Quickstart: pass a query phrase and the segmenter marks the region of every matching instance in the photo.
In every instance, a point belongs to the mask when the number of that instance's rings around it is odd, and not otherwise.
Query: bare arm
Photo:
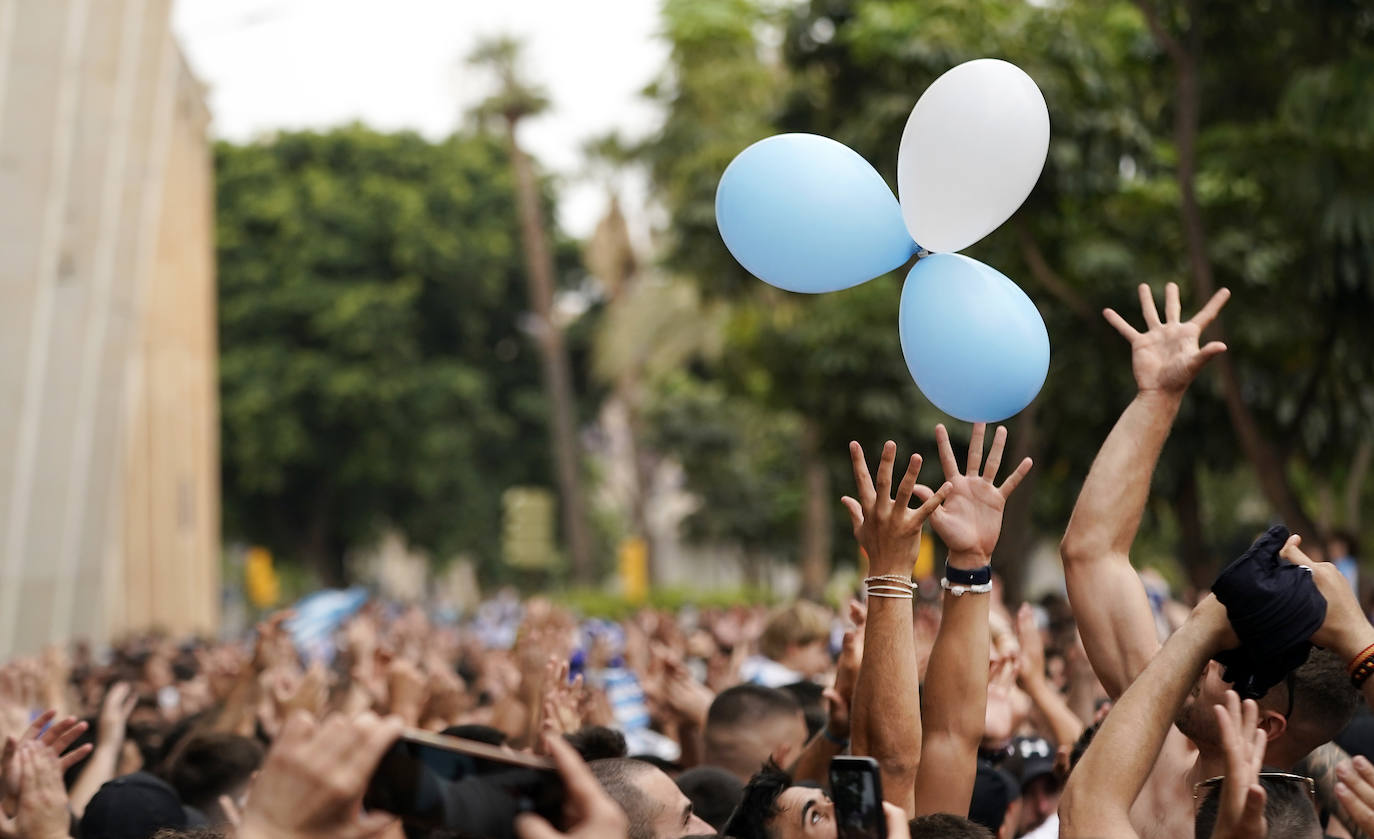
[[[924,737],[915,795],[915,811],[918,816],[941,812],[962,816],[968,812],[976,774],[977,751],[984,732],[988,679],[990,594],[945,592],[940,626],[932,649],[925,682],[927,692],[922,724]],[[972,571],[989,565],[999,536],[1005,500],[1030,470],[1030,459],[1024,460],[999,489],[994,483],[1006,443],[1006,429],[999,426],[981,474],[985,426],[976,424],[971,437],[966,472],[961,475],[944,425],[937,426],[936,438],[945,475],[952,488],[944,504],[932,516],[932,524],[950,551],[947,562],[953,568]]]
[[[1161,323],[1148,287],[1142,284],[1139,289],[1147,330],[1141,334],[1111,309],[1104,312],[1109,322],[1131,342],[1133,368],[1139,391],[1104,442],[1083,485],[1061,545],[1068,595],[1092,666],[1111,698],[1120,696],[1160,648],[1145,590],[1128,558],[1147,501],[1152,475],[1186,389],[1209,359],[1226,350],[1218,341],[1199,348],[1199,337],[1230,296],[1223,288],[1191,321],[1181,321],[1178,288],[1171,282],[1166,289],[1166,319]]]
[[[1210,594],[1194,611],[1188,622],[1176,632],[1116,703],[1083,758],[1070,777],[1060,803],[1061,839],[1124,839],[1137,836],[1130,820],[1130,808],[1146,782],[1175,717],[1209,659],[1216,651],[1237,645],[1223,606]]]
[[[853,700],[854,688],[862,658],[864,627],[863,619],[859,616],[856,629],[845,633],[834,684],[822,693],[828,707],[827,724],[810,742],[789,771],[796,783],[813,782],[824,786],[828,785],[828,769],[831,758],[844,753],[851,736],[850,708]],[[862,616],[863,612],[856,602],[850,608],[856,614]]]
[[[1074,744],[1084,729],[1083,723],[1073,712],[1064,698],[1047,680],[1045,675],[1043,641],[1028,604],[1023,604],[1017,615],[1017,633],[1020,641],[1021,657],[1018,678],[1022,687],[1048,722],[1056,744],[1061,746]]]
[[[908,597],[871,596],[868,603],[864,653],[855,688],[852,727],[852,753],[874,758],[878,762],[886,800],[905,809],[911,816],[914,805],[913,793],[922,739],[912,600]],[[948,486],[935,493],[923,487],[919,495],[926,500],[918,510],[909,509],[921,463],[920,455],[913,454],[893,502],[891,488],[896,446],[890,441],[885,445],[874,486],[860,447],[855,441],[850,447],[859,499],[845,497],[845,502],[855,526],[855,535],[869,556],[871,574],[909,577],[918,551],[922,526],[934,508],[942,501]]]

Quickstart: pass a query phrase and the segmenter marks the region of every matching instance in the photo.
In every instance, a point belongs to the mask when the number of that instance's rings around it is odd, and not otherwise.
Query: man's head
[[[232,734],[207,732],[193,735],[175,750],[164,775],[185,804],[218,817],[219,799],[224,794],[237,801],[264,760],[265,750],[257,740]]]
[[[711,827],[694,814],[691,802],[665,773],[650,764],[628,758],[613,758],[594,761],[589,764],[592,772],[608,795],[625,811],[629,822],[629,839],[671,839],[711,832]]]
[[[743,785],[734,774],[722,768],[707,766],[699,766],[684,772],[676,778],[677,785],[692,803],[696,813],[713,828],[721,829],[743,797]]]
[[[1323,834],[1306,781],[1284,778],[1274,779],[1261,776],[1260,781],[1266,792],[1265,817],[1268,827],[1267,839],[1321,839]],[[1197,839],[1209,839],[1215,827],[1218,814],[1220,786],[1213,786],[1201,802],[1195,817],[1195,835]]]
[[[795,698],[785,691],[746,684],[730,688],[719,694],[710,706],[704,731],[704,764],[728,769],[743,781],[747,781],[768,759],[786,766],[802,752],[807,740],[807,727],[801,707]]]
[[[1327,650],[1313,649],[1306,662],[1259,699],[1260,714],[1259,725],[1270,737],[1265,759],[1274,765],[1289,768],[1315,748],[1331,740],[1349,723],[1358,705],[1359,698],[1339,657]],[[1176,720],[1179,729],[1195,743],[1204,754],[1218,754],[1221,746],[1213,705],[1225,704],[1225,693],[1231,686],[1221,679],[1221,665],[1210,661],[1207,669]]]
[[[913,819],[909,824],[911,839],[994,839],[993,833],[983,826],[972,821],[950,814],[932,814]]]
[[[763,655],[809,678],[830,670],[832,662],[828,646],[831,628],[831,616],[828,610],[814,603],[802,600],[774,612],[768,621],[759,640],[759,649]]]
[[[1015,776],[1021,796],[1021,804],[1019,810],[1019,822],[1014,828],[1012,835],[1021,835],[1041,825],[1049,816],[1057,811],[1063,785],[1055,773],[1055,762],[1056,750],[1046,739],[1039,737],[1017,737],[1011,743],[1013,754],[1004,767]]]
[[[723,835],[737,839],[836,839],[837,831],[833,804],[821,790],[813,787],[793,785],[791,777],[770,761],[747,782],[741,802],[722,831]]]

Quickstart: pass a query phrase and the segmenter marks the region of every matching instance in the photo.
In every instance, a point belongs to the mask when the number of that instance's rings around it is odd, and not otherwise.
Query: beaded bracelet
[[[942,589],[956,596],[962,596],[965,594],[986,594],[992,591],[992,583],[973,585],[967,585],[953,584],[946,578],[942,578],[941,583]]]
[[[1352,684],[1358,689],[1362,688],[1365,683],[1374,673],[1374,643],[1362,651],[1351,663],[1348,667]]]

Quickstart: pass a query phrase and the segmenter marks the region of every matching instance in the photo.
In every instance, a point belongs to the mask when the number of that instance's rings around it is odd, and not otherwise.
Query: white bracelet
[[[984,594],[992,592],[992,583],[969,585],[951,584],[947,578],[941,578],[941,585],[942,589],[956,596],[962,596],[969,593],[976,594]]]
[[[888,593],[870,588],[867,592],[868,597],[873,597],[908,600],[909,601],[914,600],[912,593],[908,591],[903,593]]]
[[[866,585],[877,583],[888,583],[903,586],[913,591],[918,589],[918,585],[908,576],[897,574],[884,574],[886,575],[871,576],[864,579],[863,582]]]

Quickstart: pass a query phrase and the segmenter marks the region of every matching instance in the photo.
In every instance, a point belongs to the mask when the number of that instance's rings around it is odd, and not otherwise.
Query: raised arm
[[[1047,722],[1057,746],[1071,746],[1083,732],[1084,726],[1055,687],[1048,682],[1045,672],[1043,640],[1029,604],[1023,604],[1017,614],[1017,632],[1021,648],[1018,677],[1020,684]]]
[[[915,792],[916,816],[939,813],[967,816],[976,774],[977,751],[983,735],[988,686],[990,584],[986,591],[980,586],[952,587],[944,592],[940,626],[932,650],[925,679],[926,694],[922,716],[923,742]],[[972,431],[965,473],[961,474],[945,426],[937,425],[936,434],[941,463],[951,489],[943,505],[931,515],[932,525],[949,550],[947,565],[953,570],[990,573],[991,558],[1000,534],[1005,501],[1032,468],[1029,457],[1020,463],[999,489],[994,483],[1005,447],[1006,428],[998,427],[985,466],[982,462],[985,426],[977,423]]]
[[[1104,313],[1108,321],[1130,342],[1138,393],[1117,422],[1094,461],[1080,493],[1061,545],[1068,594],[1090,663],[1111,698],[1119,697],[1156,653],[1159,644],[1146,593],[1128,558],[1147,501],[1151,478],[1186,389],[1208,361],[1226,349],[1219,341],[1199,347],[1199,338],[1230,296],[1223,288],[1189,321],[1181,321],[1178,286],[1170,282],[1166,288],[1165,320],[1161,322],[1148,286],[1141,284],[1139,291],[1147,330],[1139,333],[1111,308]]]
[[[1079,764],[1071,774],[1060,803],[1061,839],[1130,839],[1137,836],[1130,820],[1130,808],[1146,782],[1174,719],[1212,655],[1219,650],[1232,648],[1238,644],[1229,624],[1225,608],[1211,594],[1196,607],[1187,622],[1168,641],[1116,703]]]
[[[951,488],[945,484],[937,493],[916,483],[922,457],[914,453],[893,501],[892,482],[896,445],[890,441],[885,444],[874,484],[858,442],[849,444],[859,498],[844,497],[859,543],[868,554],[871,576],[888,578],[889,584],[878,584],[869,590],[864,652],[855,686],[851,725],[852,754],[873,757],[879,765],[885,799],[912,814],[914,784],[921,751],[920,699],[914,636],[914,616],[909,581],[919,547],[923,524]],[[913,496],[924,501],[918,510],[908,507]]]

